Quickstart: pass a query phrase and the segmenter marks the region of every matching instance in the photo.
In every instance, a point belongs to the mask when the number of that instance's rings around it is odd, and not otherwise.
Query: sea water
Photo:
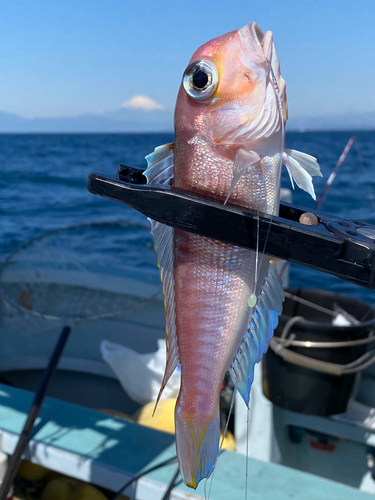
[[[146,167],[144,157],[159,145],[173,141],[173,134],[0,134],[0,260],[4,260],[9,253],[22,243],[49,230],[73,224],[110,220],[127,221],[147,226],[146,218],[127,206],[90,194],[86,188],[87,176],[92,172],[115,177],[118,163],[122,162],[135,167]],[[375,131],[348,132],[288,132],[286,140],[286,146],[317,156],[324,177],[313,180],[318,198],[321,194],[325,184],[349,138],[354,134],[357,138],[320,208],[322,211],[345,218],[360,220],[375,224]],[[375,292],[348,283],[333,276],[292,264],[290,276],[291,285],[330,290],[351,295],[371,303],[375,303]],[[100,238],[86,239],[85,252],[105,253],[106,239],[105,229]],[[315,204],[308,194],[296,188],[293,194],[294,204],[314,210]],[[284,170],[282,177],[282,185],[290,188],[290,182]],[[148,250],[153,246],[146,228],[144,234]]]

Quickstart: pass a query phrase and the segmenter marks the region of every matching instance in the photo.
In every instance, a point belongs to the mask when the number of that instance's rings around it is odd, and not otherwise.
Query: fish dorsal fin
[[[179,363],[176,332],[175,309],[174,289],[173,266],[173,228],[150,219],[151,225],[151,231],[154,238],[154,245],[160,270],[160,275],[163,286],[163,290],[166,315],[166,338],[167,358],[165,371],[160,391],[156,402],[155,409],[163,391],[170,377]],[[144,173],[149,184],[158,184],[171,185],[173,177],[173,143],[156,148],[154,152],[146,157],[148,167]]]
[[[302,189],[310,194],[315,201],[316,199],[314,188],[312,181],[312,176],[322,176],[319,165],[316,158],[305,153],[290,149],[285,149],[283,155],[283,162],[286,167],[290,177],[293,189],[294,189],[294,182]]]
[[[260,362],[268,347],[269,342],[273,336],[274,330],[278,323],[278,318],[282,310],[282,303],[284,299],[284,292],[282,288],[281,280],[273,264],[270,264],[269,269],[264,281],[250,320],[249,326],[237,354],[235,359],[230,368],[230,374],[237,390],[241,395],[247,406],[249,406],[250,395],[250,391],[254,376],[254,368],[256,363]]]

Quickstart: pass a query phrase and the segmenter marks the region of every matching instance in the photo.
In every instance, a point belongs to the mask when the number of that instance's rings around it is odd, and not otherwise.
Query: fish
[[[224,376],[229,371],[236,389],[249,407],[255,364],[261,360],[277,325],[284,297],[281,281],[269,257],[254,251],[177,229],[151,220],[151,227],[163,288],[166,317],[167,362],[158,400],[167,382],[179,364],[181,371],[181,385],[175,409],[176,445],[180,470],[185,484],[193,488],[213,472],[220,446],[219,396]],[[209,41],[196,50],[184,72],[175,107],[175,142],[157,147],[146,159],[148,166],[144,173],[150,185],[169,185],[194,193],[276,216],[279,207],[281,166],[286,165],[291,181],[315,197],[312,177],[321,174],[316,158],[304,153],[285,148],[285,125],[288,114],[285,82],[281,75],[280,66],[271,31],[263,33],[255,22]]]

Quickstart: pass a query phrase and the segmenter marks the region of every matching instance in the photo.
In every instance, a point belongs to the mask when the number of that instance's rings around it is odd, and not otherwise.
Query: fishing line
[[[302,298],[289,292],[286,291],[284,292],[286,297],[291,299],[296,302],[300,303],[323,313],[332,316],[334,319],[337,315],[339,313],[314,303],[308,300]],[[349,321],[353,323],[359,323],[359,321],[354,318],[350,315]]]
[[[341,307],[337,305],[335,310],[328,309],[324,307],[314,303],[309,300],[304,299],[291,293],[287,291],[284,291],[285,297],[290,299],[296,302],[298,302],[311,308],[319,311],[325,314],[332,316],[332,318],[336,318],[340,314],[344,316],[351,324],[357,325],[365,321],[367,317],[370,313],[370,310],[366,311],[366,312],[359,320],[350,314]]]
[[[283,109],[276,77],[274,72],[272,66],[271,62],[266,58],[267,63],[271,74],[271,80],[274,92],[278,106],[280,114],[281,137],[280,160],[280,176],[281,174],[282,160],[282,156],[284,151],[285,145],[285,135],[284,116]],[[266,247],[270,232],[271,228],[271,223],[275,214],[278,213],[278,196],[276,196],[274,202],[273,210],[271,214],[269,214],[271,219],[268,228],[264,244],[260,262],[259,267],[259,274],[256,278],[256,281],[258,281],[264,258]],[[256,220],[259,221],[259,219]]]
[[[279,198],[276,194],[274,201],[274,205],[271,215],[271,220],[267,232],[260,260],[258,263],[259,257],[259,241],[260,237],[259,220],[259,211],[256,218],[257,222],[257,238],[256,251],[255,274],[254,294],[256,294],[256,289],[265,255],[265,252],[267,243],[271,229],[271,223],[274,216],[278,211],[278,206]],[[271,80],[278,107],[280,112],[281,142],[279,166],[280,176],[281,174],[282,160],[285,144],[285,138],[284,115],[276,77],[270,61],[266,57],[266,61],[269,67],[271,75]],[[248,481],[249,447],[249,420],[250,410],[247,406],[247,423],[246,446],[246,463],[245,500],[248,498]]]
[[[267,242],[270,232],[271,224],[269,224],[262,255],[259,264],[259,249],[260,231],[259,210],[256,216],[257,225],[256,248],[255,254],[254,285],[253,293],[250,294],[248,303],[250,307],[254,307],[256,304],[256,296],[257,286],[263,262]],[[284,123],[284,118],[280,96],[278,94],[278,87],[276,78],[271,65],[270,61],[266,59],[269,66],[272,77],[271,79],[276,97],[277,103],[280,111],[281,125],[281,147],[280,162],[282,162],[282,154],[284,150],[284,140],[285,136]],[[247,407],[247,431],[246,454],[246,477],[245,500],[247,500],[248,476],[248,460],[249,438],[249,415],[250,411]],[[234,396],[236,391],[235,389],[232,399],[230,411],[227,420],[220,446],[220,451],[221,451],[229,423],[229,419],[231,414],[234,403]],[[213,478],[216,466],[215,464],[211,477],[212,478],[210,484],[207,497],[206,490],[207,480],[205,484],[205,498],[208,500],[211,490]],[[275,196],[274,205],[271,216],[271,222],[273,216],[277,211],[278,196]],[[283,165],[279,165],[280,168]]]
[[[256,303],[256,289],[258,280],[258,271],[259,251],[259,239],[260,235],[259,224],[259,212],[257,212],[256,219],[257,223],[257,227],[256,248],[256,253],[254,279],[254,284],[253,297],[249,297],[254,300],[252,300],[251,305],[255,305]],[[252,304],[252,302],[255,302],[254,304]]]
[[[213,478],[214,471],[213,469],[212,475],[208,477],[204,483],[204,498],[205,500],[209,500],[210,491],[211,491],[212,480],[211,479],[209,490],[207,494],[207,484],[211,477]]]
[[[236,387],[234,387],[230,408],[221,440],[219,448],[219,455],[221,454],[224,441],[228,428],[230,419],[234,406],[235,399],[236,393],[237,392]],[[205,500],[209,500],[213,481],[217,463],[216,461],[212,473],[209,478],[210,482],[208,493],[208,495],[206,495],[206,487],[208,480],[206,480],[204,487],[205,496]]]
[[[250,422],[249,418],[250,414],[250,409],[251,408],[247,407],[247,425],[246,446],[246,455],[245,466],[246,470],[245,475],[245,500],[249,499],[248,498],[248,477],[249,457],[249,431],[250,433],[249,426]]]

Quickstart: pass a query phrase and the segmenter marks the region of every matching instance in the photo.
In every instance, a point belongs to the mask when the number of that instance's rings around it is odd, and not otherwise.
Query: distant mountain
[[[341,115],[329,115],[313,117],[291,117],[288,121],[287,130],[304,130],[308,131],[329,130],[375,130],[375,112],[369,112],[367,113],[349,113]]]
[[[173,117],[171,112],[163,111],[162,110],[150,111],[126,109],[100,115],[82,115],[71,117],[41,118],[28,119],[12,114],[0,111],[0,133],[35,132],[101,132],[148,132],[173,131]]]
[[[25,120],[25,119],[15,114],[8,113],[0,111],[0,131],[3,132],[12,131],[23,127]]]
[[[57,133],[70,132],[155,132],[173,131],[173,112],[164,110],[153,110],[123,109],[105,113],[101,115],[82,115],[71,117],[41,118],[27,119],[17,115],[0,111],[0,133],[35,132]],[[296,130],[366,130],[375,129],[375,112],[358,113],[339,115],[332,115],[313,117],[291,117],[288,121],[287,130],[291,131]]]

